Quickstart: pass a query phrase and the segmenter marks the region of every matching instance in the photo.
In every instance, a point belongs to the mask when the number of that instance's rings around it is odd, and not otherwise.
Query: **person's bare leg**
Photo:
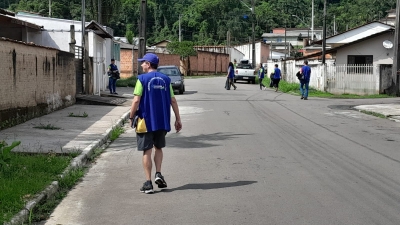
[[[161,169],[163,157],[163,153],[162,148],[160,149],[155,147],[155,151],[154,160],[156,168],[156,172],[160,172],[161,174]]]
[[[152,149],[148,149],[143,152],[143,156],[142,161],[145,174],[146,178],[146,180],[151,180],[152,161],[151,157],[152,151]]]

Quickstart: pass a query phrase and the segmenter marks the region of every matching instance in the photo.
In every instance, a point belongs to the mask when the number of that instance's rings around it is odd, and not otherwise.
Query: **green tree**
[[[190,75],[191,74],[189,57],[197,55],[197,53],[195,49],[194,48],[194,43],[190,41],[185,41],[179,42],[175,41],[168,44],[166,48],[169,51],[173,54],[179,55],[180,56],[183,63],[184,70],[184,74],[186,75]]]

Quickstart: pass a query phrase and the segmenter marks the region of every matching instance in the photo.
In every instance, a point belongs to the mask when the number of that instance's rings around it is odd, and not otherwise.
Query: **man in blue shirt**
[[[281,71],[278,67],[278,64],[275,64],[274,72],[272,78],[273,76],[273,85],[276,89],[275,92],[277,92],[279,87],[279,83],[281,78]]]
[[[300,85],[301,99],[308,100],[309,83],[310,81],[311,73],[311,69],[308,65],[308,61],[306,60],[305,59],[304,64],[300,71],[303,76],[303,79],[300,79]]]
[[[141,64],[144,74],[139,76],[134,89],[134,97],[130,113],[131,125],[133,128],[135,125],[135,115],[139,118],[136,129],[137,135],[137,147],[139,151],[143,151],[143,167],[145,172],[146,180],[140,191],[147,194],[154,193],[151,179],[152,161],[151,157],[153,146],[155,150],[154,161],[156,169],[155,182],[159,188],[166,188],[167,184],[164,178],[161,174],[161,166],[163,158],[163,153],[162,148],[166,146],[165,135],[171,130],[170,123],[170,108],[172,105],[176,120],[174,125],[176,132],[179,132],[182,128],[178,105],[173,92],[170,78],[162,73],[157,72],[159,61],[158,56],[152,53],[148,53],[138,60]],[[139,123],[143,124],[145,130],[139,129]]]
[[[109,86],[110,94],[114,94],[119,95],[116,92],[116,82],[118,78],[119,80],[119,72],[118,68],[115,64],[115,60],[113,59],[111,59],[111,63],[108,68],[109,84]]]

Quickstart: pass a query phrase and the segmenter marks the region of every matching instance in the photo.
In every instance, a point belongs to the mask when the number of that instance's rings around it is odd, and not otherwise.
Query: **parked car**
[[[249,82],[247,83],[251,83],[255,84],[256,72],[255,70],[249,62],[248,60],[241,60],[241,61],[237,66],[235,70],[235,74],[234,81],[235,82],[238,80],[243,80]]]
[[[165,66],[159,66],[157,69],[157,71],[166,75],[171,79],[172,89],[173,87],[174,91],[176,90],[180,93],[178,94],[183,94],[185,91],[184,77],[181,73],[178,67],[173,65],[169,65]]]

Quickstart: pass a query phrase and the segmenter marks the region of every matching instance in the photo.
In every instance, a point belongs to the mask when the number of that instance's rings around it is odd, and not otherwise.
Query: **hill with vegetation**
[[[255,10],[253,16],[250,10],[252,0],[148,0],[147,23],[147,29],[148,43],[154,43],[166,39],[178,41],[179,19],[181,15],[182,39],[203,45],[225,44],[228,30],[231,34],[231,44],[246,42],[252,33],[251,24],[254,19],[255,25],[256,38],[276,27],[301,28],[311,27],[312,0],[255,0]],[[387,10],[396,8],[396,0],[327,0],[327,35],[333,34],[334,21],[338,33],[366,23],[383,18],[387,15]],[[101,3],[101,20],[103,24],[113,28],[116,36],[124,36],[128,33],[138,34],[138,27],[140,12],[139,7],[141,0],[86,0],[86,20],[97,20],[98,11],[98,4]],[[81,20],[81,0],[4,0],[0,2],[0,7],[14,12],[23,11],[34,12],[44,16],[49,16],[49,2],[51,2],[51,16],[56,18]],[[324,0],[314,0],[314,28],[323,27],[323,16]]]

